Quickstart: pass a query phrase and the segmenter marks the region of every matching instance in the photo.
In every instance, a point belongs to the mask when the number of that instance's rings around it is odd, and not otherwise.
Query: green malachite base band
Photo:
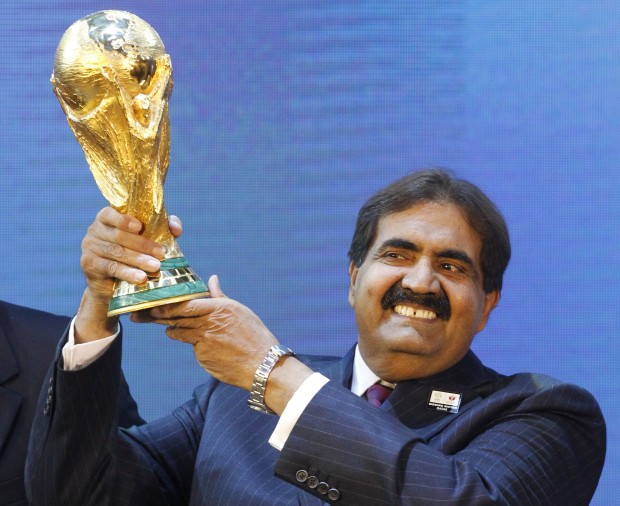
[[[110,302],[108,309],[108,316],[131,312],[166,304],[208,296],[208,290],[203,281],[192,271],[184,257],[162,260],[159,278],[150,280],[142,285],[134,285],[124,282],[118,282],[115,286],[114,295]]]
[[[161,262],[161,266],[160,271],[168,270],[174,268],[178,268],[189,267],[189,263],[187,261],[184,257],[178,257],[176,258],[166,259]]]

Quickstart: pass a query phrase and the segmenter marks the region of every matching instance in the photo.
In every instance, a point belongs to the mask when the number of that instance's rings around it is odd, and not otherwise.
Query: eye
[[[390,264],[394,265],[398,264],[399,265],[406,261],[407,257],[403,254],[398,252],[392,251],[387,251],[382,253],[377,256],[377,259],[385,263],[390,265]]]
[[[389,261],[402,261],[407,260],[407,257],[402,253],[397,252],[393,251],[387,251],[383,256],[383,258]]]
[[[455,265],[451,263],[447,262],[444,262],[439,265],[442,270],[446,270],[452,272],[460,272],[463,270],[462,269]]]

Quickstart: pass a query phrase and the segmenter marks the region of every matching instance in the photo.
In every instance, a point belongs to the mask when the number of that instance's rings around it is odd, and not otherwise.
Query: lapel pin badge
[[[432,390],[430,394],[427,406],[428,409],[455,414],[458,413],[461,401],[462,395],[458,393],[454,393],[437,390]]]

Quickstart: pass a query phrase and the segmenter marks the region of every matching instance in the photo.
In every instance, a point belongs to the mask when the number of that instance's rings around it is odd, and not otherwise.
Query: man
[[[508,232],[500,212],[477,187],[435,169],[408,175],[376,194],[361,208],[349,254],[351,259],[349,298],[359,329],[358,345],[344,357],[296,357],[284,349],[251,310],[223,295],[216,277],[209,279],[210,298],[156,308],[131,319],[166,324],[168,337],[192,344],[198,361],[210,374],[191,400],[161,420],[115,434],[113,404],[106,397],[115,391],[120,363],[121,339],[109,336],[117,331],[117,320],[105,319],[103,309],[110,294],[108,275],[140,283],[160,252],[155,245],[135,233],[141,228],[136,220],[105,209],[85,237],[82,264],[88,284],[75,324],[75,343],[67,344],[67,351],[85,344],[110,346],[86,367],[74,372],[70,360],[60,361],[54,375],[52,409],[37,414],[26,476],[34,505],[69,504],[188,504],[193,505],[318,504],[322,501],[345,505],[436,504],[586,505],[595,491],[605,456],[605,425],[596,401],[584,390],[541,375],[523,374],[505,377],[483,366],[469,349],[474,335],[483,329],[500,296],[503,274],[510,256]],[[359,397],[378,380],[396,387],[382,404]]]
[[[56,349],[58,342],[68,326],[69,318],[0,301],[0,505],[26,505],[24,485],[24,466],[26,457],[28,438],[38,396]],[[130,394],[126,384],[123,380],[119,396],[119,426],[127,427],[144,423],[138,412],[136,404]],[[48,384],[44,388],[46,396]]]

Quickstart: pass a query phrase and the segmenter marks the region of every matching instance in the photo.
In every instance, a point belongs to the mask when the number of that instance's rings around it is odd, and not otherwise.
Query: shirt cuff
[[[69,371],[78,370],[87,366],[102,356],[111,345],[120,332],[120,326],[118,326],[115,334],[95,341],[79,344],[75,344],[74,330],[75,318],[71,322],[68,334],[68,339],[62,350],[63,364],[63,369]]]
[[[317,393],[329,380],[325,376],[315,372],[304,381],[288,402],[268,442],[276,449],[281,450],[286,442],[294,426],[306,407]]]

